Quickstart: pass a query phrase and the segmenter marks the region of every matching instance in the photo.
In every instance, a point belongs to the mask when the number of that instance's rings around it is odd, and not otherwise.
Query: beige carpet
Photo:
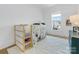
[[[15,46],[11,48],[7,49],[9,55],[10,54],[70,54],[69,45],[68,44],[68,40],[63,38],[55,37],[51,36],[47,36],[45,39],[39,42],[38,43],[38,44],[31,49],[29,49],[24,52],[23,52],[16,46]]]

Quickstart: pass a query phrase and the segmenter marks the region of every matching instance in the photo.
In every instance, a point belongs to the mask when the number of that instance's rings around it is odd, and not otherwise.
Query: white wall
[[[38,22],[42,20],[43,19],[41,9],[40,10],[37,6],[33,5],[0,5],[0,48],[3,48],[8,46],[14,44],[14,36],[13,29],[13,25],[18,24],[25,24],[29,23]]]
[[[46,22],[47,26],[48,30],[47,28],[49,34],[58,35],[68,37],[68,33],[69,35],[68,31],[71,29],[73,28],[70,26],[66,26],[65,24],[67,23],[65,23],[67,18],[69,18],[67,17],[75,14],[77,14],[77,9],[78,5],[67,5],[69,4],[65,5],[61,4],[63,5],[54,5],[53,7],[47,8],[43,10],[44,12],[44,21]],[[53,30],[51,26],[51,14],[56,14],[57,13],[61,13],[62,14],[62,18],[61,29],[56,31],[57,30]]]

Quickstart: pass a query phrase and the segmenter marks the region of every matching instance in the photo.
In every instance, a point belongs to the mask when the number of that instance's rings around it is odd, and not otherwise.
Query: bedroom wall
[[[14,44],[14,37],[13,26],[16,24],[30,24],[34,22],[38,22],[42,20],[43,19],[41,9],[40,9],[35,5],[9,5],[11,4],[7,5],[6,4],[4,5],[0,5],[0,48],[4,48],[13,44]]]
[[[44,21],[45,21],[47,25],[47,30],[49,35],[50,34],[62,36],[68,37],[68,33],[69,35],[68,31],[73,28],[71,27],[73,26],[68,26],[64,25],[67,23],[65,23],[67,18],[69,18],[67,17],[78,13],[77,12],[78,7],[77,9],[78,5],[70,5],[66,4],[68,5],[54,5],[53,7],[47,8],[43,10],[44,12]],[[61,29],[59,30],[53,30],[53,28],[51,26],[51,15],[54,14],[58,14],[58,13],[62,14],[62,18]]]

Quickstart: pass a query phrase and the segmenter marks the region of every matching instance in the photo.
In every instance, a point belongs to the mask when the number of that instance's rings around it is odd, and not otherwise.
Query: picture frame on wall
[[[60,21],[53,21],[53,29],[56,30],[60,29],[61,23]]]

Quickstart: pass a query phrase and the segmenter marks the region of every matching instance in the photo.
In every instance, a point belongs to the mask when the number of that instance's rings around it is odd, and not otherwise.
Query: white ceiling
[[[36,6],[39,6],[41,8],[48,8],[53,6],[57,4],[39,4]]]

